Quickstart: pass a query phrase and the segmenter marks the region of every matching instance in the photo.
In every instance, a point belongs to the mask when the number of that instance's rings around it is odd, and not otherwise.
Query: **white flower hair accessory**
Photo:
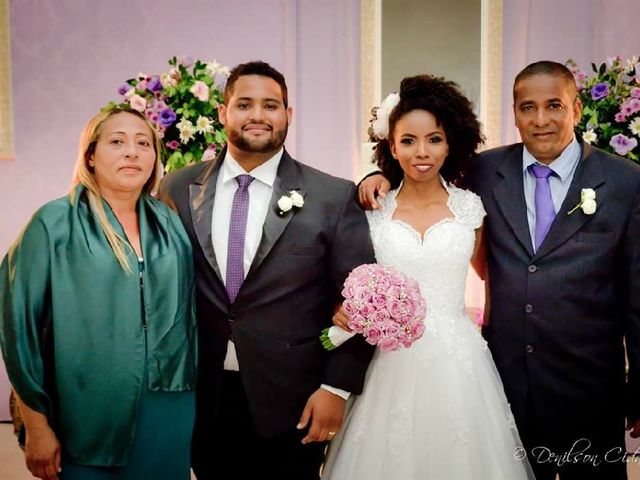
[[[279,199],[277,203],[279,210],[279,215],[282,216],[293,208],[299,209],[303,207],[304,203],[304,197],[294,190],[290,191],[288,195],[282,195]]]
[[[375,110],[374,114],[375,118],[372,122],[371,129],[373,136],[380,140],[387,139],[389,134],[389,116],[391,112],[398,104],[400,100],[400,94],[395,92],[389,94]]]
[[[596,198],[596,191],[590,188],[585,188],[581,190],[581,199],[579,203],[571,210],[567,213],[570,215],[575,212],[580,207],[585,215],[593,215],[597,209]]]

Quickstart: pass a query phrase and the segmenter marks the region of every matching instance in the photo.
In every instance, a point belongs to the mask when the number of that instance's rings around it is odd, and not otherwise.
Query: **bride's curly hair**
[[[437,122],[445,131],[449,152],[440,173],[445,180],[459,187],[465,187],[465,176],[468,163],[475,154],[478,147],[484,140],[479,122],[473,110],[473,105],[461,92],[457,84],[443,78],[426,75],[403,78],[400,88],[400,100],[389,116],[389,138],[380,140],[374,136],[371,127],[369,131],[372,141],[378,142],[375,148],[374,160],[386,178],[390,181],[392,188],[397,188],[405,175],[398,161],[393,158],[389,143],[393,141],[396,123],[404,115],[414,110],[425,110],[435,116]]]

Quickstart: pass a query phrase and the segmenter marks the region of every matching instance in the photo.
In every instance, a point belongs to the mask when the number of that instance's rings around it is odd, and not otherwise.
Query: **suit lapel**
[[[586,188],[591,188],[595,190],[605,183],[605,177],[600,160],[596,157],[588,144],[581,144],[582,150],[581,158],[568,192],[546,238],[544,240],[535,256],[536,259],[547,255],[565,242],[581,228],[592,216],[584,214],[580,208],[568,215],[569,211],[581,202],[581,189]],[[603,199],[596,197],[598,210],[602,207]]]
[[[295,208],[281,215],[279,213],[279,209],[277,205],[278,200],[284,195],[288,195],[291,190],[297,190],[300,195],[305,196],[305,192],[299,186],[297,172],[294,161],[285,150],[278,166],[277,175],[274,182],[273,191],[263,229],[261,240],[258,248],[245,281],[250,277],[266,258],[292,219],[296,212]]]
[[[226,150],[225,148],[220,154],[195,182],[189,186],[189,204],[194,230],[202,250],[206,258],[222,284],[224,285],[215,253],[212,241],[212,214],[216,188],[217,179]]]
[[[527,216],[526,200],[524,194],[524,185],[522,167],[522,147],[516,149],[506,157],[504,161],[497,171],[503,180],[497,184],[493,192],[497,205],[515,236],[531,257],[533,254],[533,250]]]

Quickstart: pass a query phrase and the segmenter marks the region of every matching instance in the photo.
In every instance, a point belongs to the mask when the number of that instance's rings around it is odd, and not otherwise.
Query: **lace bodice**
[[[428,318],[458,316],[464,312],[464,294],[467,271],[475,243],[475,230],[481,226],[485,211],[479,197],[473,193],[442,182],[449,194],[447,205],[453,217],[444,218],[433,225],[425,232],[423,237],[412,227],[403,221],[392,218],[397,206],[396,197],[401,187],[390,192],[385,198],[380,200],[381,210],[367,212],[375,254],[378,263],[390,266],[414,278],[419,284],[423,295],[427,303]]]

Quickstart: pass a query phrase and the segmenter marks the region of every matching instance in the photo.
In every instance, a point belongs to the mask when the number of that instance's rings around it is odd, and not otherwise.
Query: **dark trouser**
[[[561,432],[559,428],[547,429],[542,428],[531,408],[529,408],[525,425],[520,429],[523,443],[529,455],[529,459],[537,480],[555,480],[558,473],[560,480],[627,480],[626,464],[624,460],[625,451],[624,426],[618,421],[603,422],[600,418],[584,418],[584,424],[574,432]]]
[[[241,382],[240,374],[236,372],[224,372],[219,389],[216,393],[199,390],[196,420],[192,450],[192,465],[198,480],[225,480],[229,479],[248,480],[255,478],[276,478],[280,480],[318,480],[320,466],[323,462],[326,443],[313,442],[305,445],[301,444],[301,439],[306,435],[306,431],[293,430],[274,437],[264,438],[257,434],[252,422],[245,391]]]

